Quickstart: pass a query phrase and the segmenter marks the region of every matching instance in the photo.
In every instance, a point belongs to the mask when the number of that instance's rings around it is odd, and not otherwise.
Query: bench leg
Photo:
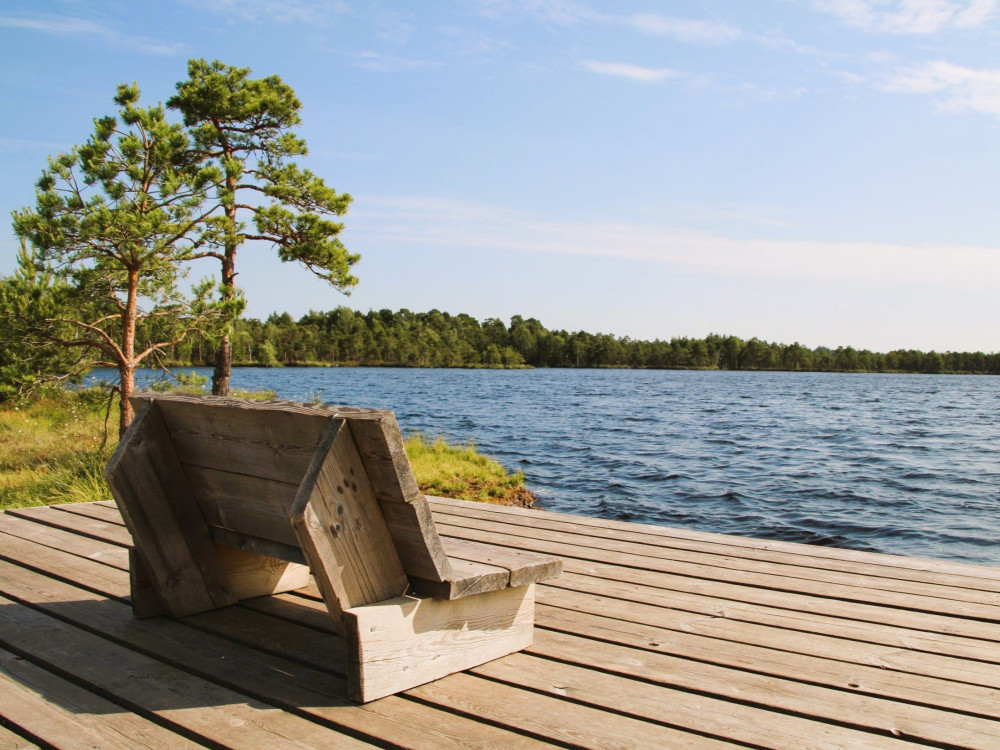
[[[534,584],[449,600],[405,596],[346,610],[344,616],[349,691],[353,700],[365,702],[396,693],[526,648],[532,643],[534,606]]]

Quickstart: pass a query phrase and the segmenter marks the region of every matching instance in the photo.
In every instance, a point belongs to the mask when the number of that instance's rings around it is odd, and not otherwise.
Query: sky
[[[261,245],[240,250],[238,279],[253,317],[336,308],[437,310],[485,318],[535,317],[548,328],[650,339],[721,334],[814,346],[995,352],[1000,344],[1000,0],[614,0],[425,0],[419,3],[370,0],[162,0],[152,3],[105,0],[0,0],[0,209],[4,215],[34,202],[34,184],[49,157],[87,140],[95,117],[111,114],[116,84],[137,81],[147,105],[170,98],[190,58],[214,59],[284,79],[303,102],[301,130],[310,152],[298,162],[353,198],[341,240],[362,259],[354,268],[361,283],[346,297]],[[0,230],[0,274],[13,273],[17,246],[8,222]]]

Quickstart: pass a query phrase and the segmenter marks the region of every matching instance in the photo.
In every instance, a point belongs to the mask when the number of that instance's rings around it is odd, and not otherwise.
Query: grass
[[[0,409],[0,508],[46,505],[51,503],[104,500],[110,497],[103,478],[103,470],[117,441],[117,403],[113,407],[109,422],[110,438],[105,442],[104,418],[107,402],[102,393],[92,391],[83,393],[57,392],[30,403],[4,404]]]
[[[99,388],[77,392],[55,392],[29,403],[0,404],[0,509],[111,499],[102,473],[117,443],[117,403],[112,405],[108,440],[104,440],[107,397]],[[426,494],[514,505],[530,505],[534,498],[525,486],[522,473],[511,475],[496,461],[477,453],[472,445],[452,446],[440,438],[429,444],[419,433],[406,440],[406,449],[421,491]],[[272,392],[239,395],[264,400],[275,397]]]
[[[528,507],[534,503],[534,496],[524,485],[524,474],[519,472],[512,475],[496,460],[478,453],[472,443],[461,446],[451,445],[440,437],[430,443],[421,433],[416,433],[405,440],[405,447],[420,489],[424,494]]]

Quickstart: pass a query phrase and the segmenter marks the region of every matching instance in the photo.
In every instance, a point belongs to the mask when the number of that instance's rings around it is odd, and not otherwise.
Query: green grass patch
[[[110,437],[105,441],[106,394],[98,391],[68,392],[51,393],[30,403],[4,404],[0,411],[0,509],[68,502],[105,500],[110,498],[102,472],[117,442],[117,403],[113,404],[109,425]]]
[[[90,390],[55,392],[28,403],[0,403],[0,509],[74,502],[86,502],[111,499],[103,473],[117,443],[117,402],[112,404],[108,438],[105,443],[106,390]],[[439,438],[431,443],[418,433],[404,441],[420,490],[426,494],[529,507],[535,499],[525,486],[523,473],[510,474],[497,461],[477,453],[473,445],[453,446]],[[233,394],[241,397],[268,400],[275,398],[274,391]]]
[[[511,474],[496,460],[478,453],[472,443],[461,446],[450,445],[440,436],[431,443],[419,432],[405,439],[405,448],[420,489],[424,494],[528,507],[534,503],[534,496],[524,485],[524,473]]]

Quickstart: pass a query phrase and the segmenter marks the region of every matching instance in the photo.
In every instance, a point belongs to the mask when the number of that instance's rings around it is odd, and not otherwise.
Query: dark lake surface
[[[445,370],[338,368],[234,369],[233,388],[274,389],[281,398],[393,409],[404,433],[419,431],[455,442],[472,442],[513,470],[521,470],[545,509],[717,532],[1000,566],[1000,378],[964,376],[604,370]]]

